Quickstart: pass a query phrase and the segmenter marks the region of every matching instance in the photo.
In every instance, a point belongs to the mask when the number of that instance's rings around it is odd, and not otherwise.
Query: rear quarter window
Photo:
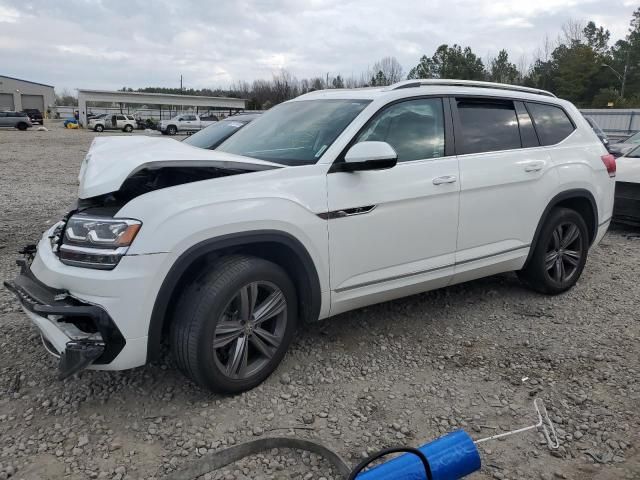
[[[563,109],[557,106],[545,104],[531,103],[527,103],[527,107],[532,119],[541,144],[545,146],[552,145],[559,143],[566,138],[575,130],[575,126]]]

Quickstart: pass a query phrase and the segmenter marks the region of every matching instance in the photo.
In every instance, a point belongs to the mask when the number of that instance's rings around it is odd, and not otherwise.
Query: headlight
[[[59,249],[59,258],[64,264],[90,268],[110,270],[114,268],[126,253],[142,225],[141,221],[130,219],[116,219],[104,217],[91,217],[80,215],[74,215],[67,222],[62,242]]]

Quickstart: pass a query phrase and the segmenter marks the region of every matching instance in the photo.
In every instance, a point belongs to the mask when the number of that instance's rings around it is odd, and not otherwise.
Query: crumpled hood
[[[258,171],[284,167],[279,164],[231,154],[198,148],[170,138],[145,136],[111,136],[109,137],[96,137],[93,141],[80,169],[78,198],[84,199],[117,191],[128,177],[141,170],[177,166],[225,168],[239,170]]]

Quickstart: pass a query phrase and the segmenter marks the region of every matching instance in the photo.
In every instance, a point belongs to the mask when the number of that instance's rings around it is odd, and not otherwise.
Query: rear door
[[[200,128],[199,127],[199,122],[197,121],[197,117],[193,115],[185,115],[181,124],[183,130],[187,130],[187,131]]]
[[[454,123],[461,182],[459,227],[457,243],[455,282],[475,278],[477,269],[483,268],[483,274],[492,273],[485,268],[494,264],[496,272],[520,267],[526,256],[541,214],[558,183],[557,173],[552,168],[549,153],[541,146],[529,115],[522,102],[506,98],[482,97],[465,97],[456,97],[454,104]]]
[[[385,141],[395,149],[398,155],[398,165],[386,170],[354,172],[332,172],[328,174],[328,220],[330,247],[330,277],[332,293],[332,314],[369,304],[443,286],[449,283],[453,272],[457,228],[459,185],[458,163],[453,151],[451,119],[448,99],[434,98],[413,98],[394,103],[382,108],[365,126],[353,141]]]

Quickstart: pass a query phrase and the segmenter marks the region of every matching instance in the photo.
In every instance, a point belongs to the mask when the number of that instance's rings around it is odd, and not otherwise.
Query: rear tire
[[[541,231],[531,256],[525,268],[518,272],[518,276],[533,289],[542,293],[554,295],[564,292],[574,286],[580,277],[586,263],[589,246],[589,237],[586,223],[580,214],[573,210],[566,208],[555,208],[550,213]]]
[[[293,338],[297,321],[297,299],[295,287],[284,270],[276,264],[259,258],[241,255],[234,255],[221,260],[205,272],[186,288],[177,306],[170,333],[171,348],[181,371],[204,388],[221,393],[238,393],[254,388],[265,380],[277,367],[284,357]]]
[[[123,131],[127,133],[131,133],[133,130],[133,129],[132,125],[128,124],[126,126],[125,124]]]

